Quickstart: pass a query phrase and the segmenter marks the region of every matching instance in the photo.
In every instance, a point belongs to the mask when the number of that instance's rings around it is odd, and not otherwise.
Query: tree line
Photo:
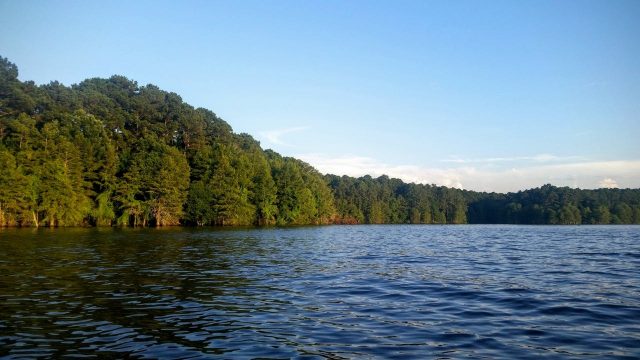
[[[175,93],[164,91],[153,85],[142,86],[122,76],[89,79],[69,87],[54,81],[45,85],[19,80],[17,66],[0,56],[0,226],[63,226],[282,225],[343,223],[526,223],[554,224],[605,223],[640,223],[640,190],[580,190],[550,186],[509,194],[489,194],[428,185],[407,184],[398,179],[323,175],[306,163],[262,148],[249,134],[235,134],[229,124],[208,109],[190,107]]]
[[[453,224],[573,224],[640,224],[640,189],[607,189],[585,190],[545,185],[539,188],[505,194],[468,191],[432,185],[410,184],[383,176],[376,179],[367,176],[356,179],[351,177],[326,176],[335,194],[335,204],[339,223],[372,223]]]
[[[6,59],[0,58],[0,224],[6,226],[109,226],[222,225],[281,225],[330,223],[334,212],[332,192],[321,174],[304,162],[269,151],[263,151],[257,141],[247,134],[235,134],[227,123],[208,110],[187,105],[176,93],[165,92],[153,85],[142,86],[122,76],[89,79],[70,87],[54,82],[41,86],[18,80],[18,68]]]

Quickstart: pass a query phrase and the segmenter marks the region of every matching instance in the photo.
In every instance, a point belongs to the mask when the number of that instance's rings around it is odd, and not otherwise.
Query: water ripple
[[[561,227],[503,226],[337,226],[281,229],[123,229],[4,229],[0,233],[0,354],[12,359],[65,357],[69,358],[128,357],[145,359],[260,358],[342,359],[359,358],[565,358],[639,358],[640,350],[640,226]]]

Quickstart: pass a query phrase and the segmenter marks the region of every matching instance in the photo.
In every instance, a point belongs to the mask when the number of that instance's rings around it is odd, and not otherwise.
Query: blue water
[[[640,358],[640,227],[636,226],[346,226],[227,230],[205,229],[0,229],[0,354],[12,358],[88,357],[179,358],[445,358]]]

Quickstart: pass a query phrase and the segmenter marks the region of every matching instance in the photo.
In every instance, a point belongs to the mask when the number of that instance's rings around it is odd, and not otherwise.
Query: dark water
[[[0,354],[13,358],[29,357],[251,358],[640,358],[640,226],[566,227],[482,226],[340,226],[288,229],[236,230],[189,229],[145,230],[77,229],[63,230],[0,229]]]

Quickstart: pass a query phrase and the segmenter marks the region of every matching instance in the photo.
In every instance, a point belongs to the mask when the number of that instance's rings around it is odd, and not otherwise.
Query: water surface
[[[0,354],[12,358],[55,357],[212,358],[457,358],[640,358],[640,226],[468,226],[343,226],[272,229],[217,230],[213,229],[0,229]]]

